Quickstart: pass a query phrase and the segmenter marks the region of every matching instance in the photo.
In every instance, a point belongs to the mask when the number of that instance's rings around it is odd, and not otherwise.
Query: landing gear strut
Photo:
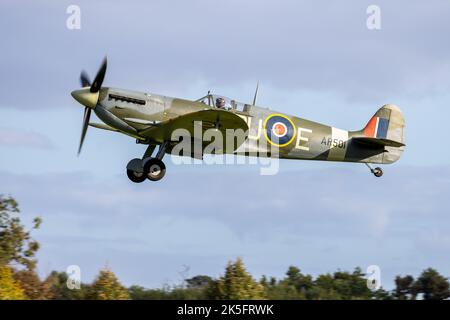
[[[365,163],[368,168],[370,169],[371,173],[373,173],[375,177],[381,177],[383,174],[383,170],[379,167],[373,168],[369,165],[371,164]]]
[[[136,183],[140,183],[148,179],[152,181],[157,181],[161,180],[164,176],[166,171],[166,167],[162,159],[164,157],[168,142],[163,142],[165,143],[161,144],[155,157],[151,157],[156,145],[149,145],[142,159],[133,159],[128,163],[127,168],[127,176],[131,181]]]

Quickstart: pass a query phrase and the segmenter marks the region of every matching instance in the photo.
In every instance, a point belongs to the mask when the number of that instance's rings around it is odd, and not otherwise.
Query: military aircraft
[[[404,138],[404,118],[399,108],[392,104],[383,105],[370,119],[362,130],[348,131],[268,109],[256,106],[258,86],[252,104],[245,104],[209,93],[196,101],[102,86],[107,67],[106,56],[92,84],[86,72],[82,71],[80,77],[82,89],[74,90],[71,94],[75,100],[85,107],[81,136],[78,152],[80,154],[86,134],[88,126],[124,134],[136,139],[136,142],[148,146],[143,156],[130,161],[127,166],[127,175],[131,181],[138,183],[148,180],[157,181],[163,178],[167,169],[162,160],[166,153],[175,154],[176,147],[183,141],[198,142],[195,130],[215,130],[223,135],[222,145],[225,141],[232,141],[230,148],[217,147],[210,149],[210,153],[273,157],[284,159],[297,159],[364,163],[377,178],[384,174],[380,167],[372,168],[369,164],[391,164],[399,159],[405,147]],[[205,147],[208,141],[200,141],[201,147],[189,150],[188,156],[201,159],[208,152]],[[103,123],[89,123],[92,109]],[[243,139],[238,139],[229,132],[244,132]],[[176,131],[182,130],[183,134],[174,137]],[[153,155],[158,145],[157,153]]]

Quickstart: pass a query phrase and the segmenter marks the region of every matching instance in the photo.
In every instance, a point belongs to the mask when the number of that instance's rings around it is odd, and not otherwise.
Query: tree
[[[20,266],[24,266],[30,270],[34,269],[36,262],[34,256],[39,247],[39,243],[31,238],[30,231],[26,231],[18,216],[20,212],[18,204],[12,197],[5,197],[0,194],[0,265],[8,265],[15,264]],[[33,219],[33,225],[32,229],[38,229],[41,223],[41,219],[37,217]]]
[[[23,290],[26,299],[33,300],[46,300],[53,299],[54,295],[52,291],[51,284],[50,280],[41,281],[38,276],[34,270],[21,270],[14,273],[14,278],[20,285]]]
[[[427,268],[429,269],[424,270],[414,284],[414,288],[416,293],[423,295],[423,300],[439,300],[446,299],[450,297],[449,284],[448,280],[437,272],[437,271],[431,268]]]
[[[13,278],[13,272],[11,268],[5,265],[0,265],[0,300],[21,300],[26,299],[22,289],[17,281]]]
[[[128,291],[129,293],[130,299],[135,300],[168,300],[170,295],[170,292],[168,292],[162,289],[147,289],[141,286],[136,285],[132,285],[134,286],[129,287]]]
[[[395,279],[395,284],[396,286],[393,293],[394,297],[399,300],[408,300],[415,299],[415,288],[413,287],[414,283],[414,278],[410,275],[408,275],[403,277],[398,275]]]
[[[317,299],[346,299],[344,300],[353,299],[370,299],[372,296],[372,292],[367,286],[366,280],[360,268],[356,268],[352,273],[344,271],[337,271],[332,275],[328,274],[319,276],[315,282],[316,288],[315,286],[316,295],[311,298]]]
[[[126,300],[130,299],[129,293],[126,288],[121,285],[114,273],[110,270],[105,268],[106,269],[101,270],[98,276],[93,283],[88,296],[89,299],[100,300]]]
[[[276,281],[276,279],[272,277],[270,281],[265,285],[266,295],[268,299],[273,300],[302,300],[306,299],[305,295],[297,291],[295,287],[289,284],[285,280],[280,281]]]
[[[285,278],[277,282],[273,276],[267,283],[267,280],[263,281],[267,294],[270,299],[281,300],[303,300],[308,299],[308,296],[311,292],[313,285],[313,280],[311,276],[302,274],[299,268],[294,266],[290,266],[287,271]]]
[[[290,266],[287,272],[286,273],[287,277],[285,281],[288,285],[293,286],[297,291],[299,293],[303,296],[307,297],[308,292],[313,286],[313,280],[311,276],[302,274],[300,269],[294,266]]]
[[[394,298],[394,296],[389,293],[391,292],[387,291],[381,287],[380,288],[372,293],[372,298],[375,300],[393,300]]]
[[[264,299],[266,298],[263,286],[253,279],[251,275],[245,270],[245,266],[239,257],[235,262],[229,262],[226,268],[224,276],[220,277],[214,284],[210,293],[210,298],[214,299],[231,300],[258,299]]]
[[[319,275],[314,282],[314,286],[312,295],[312,299],[327,300],[338,300],[342,299],[341,295],[336,287],[334,276],[328,273],[328,274]]]
[[[63,272],[52,271],[45,281],[45,282],[49,284],[51,293],[53,295],[53,299],[60,300],[84,300],[88,298],[88,294],[90,290],[90,286],[81,282],[80,289],[69,289],[67,285],[68,276],[67,273]]]
[[[210,285],[213,281],[214,280],[210,277],[205,275],[198,275],[186,280],[185,280],[187,284],[187,288],[192,289],[202,289]]]

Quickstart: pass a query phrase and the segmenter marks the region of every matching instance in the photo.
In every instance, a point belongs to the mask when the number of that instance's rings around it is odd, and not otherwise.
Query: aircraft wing
[[[159,143],[172,140],[172,133],[177,129],[184,129],[188,131],[191,137],[194,137],[194,128],[200,126],[200,121],[203,130],[215,128],[223,133],[224,141],[224,146],[226,142],[226,129],[242,129],[243,132],[247,132],[248,126],[246,122],[239,116],[232,112],[224,110],[203,110],[191,113],[190,113],[171,119],[167,121],[161,122],[143,130],[139,131],[139,135],[153,140]]]

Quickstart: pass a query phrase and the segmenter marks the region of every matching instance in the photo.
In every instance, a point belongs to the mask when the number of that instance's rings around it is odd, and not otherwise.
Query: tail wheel
[[[146,180],[147,177],[145,173],[143,172],[137,172],[133,170],[128,169],[127,171],[127,175],[129,179],[133,182],[137,183],[141,183]]]
[[[152,181],[158,181],[160,180],[164,177],[166,170],[165,164],[160,160],[155,158],[152,158],[147,161],[144,166],[144,171],[146,178],[147,178]]]
[[[369,163],[364,163],[369,169],[372,174],[374,174],[375,177],[381,177],[383,174],[383,170],[379,167],[377,167],[373,169],[370,165]]]
[[[383,172],[381,168],[380,167],[376,167],[373,171],[373,174],[377,177],[381,177],[383,174]]]

